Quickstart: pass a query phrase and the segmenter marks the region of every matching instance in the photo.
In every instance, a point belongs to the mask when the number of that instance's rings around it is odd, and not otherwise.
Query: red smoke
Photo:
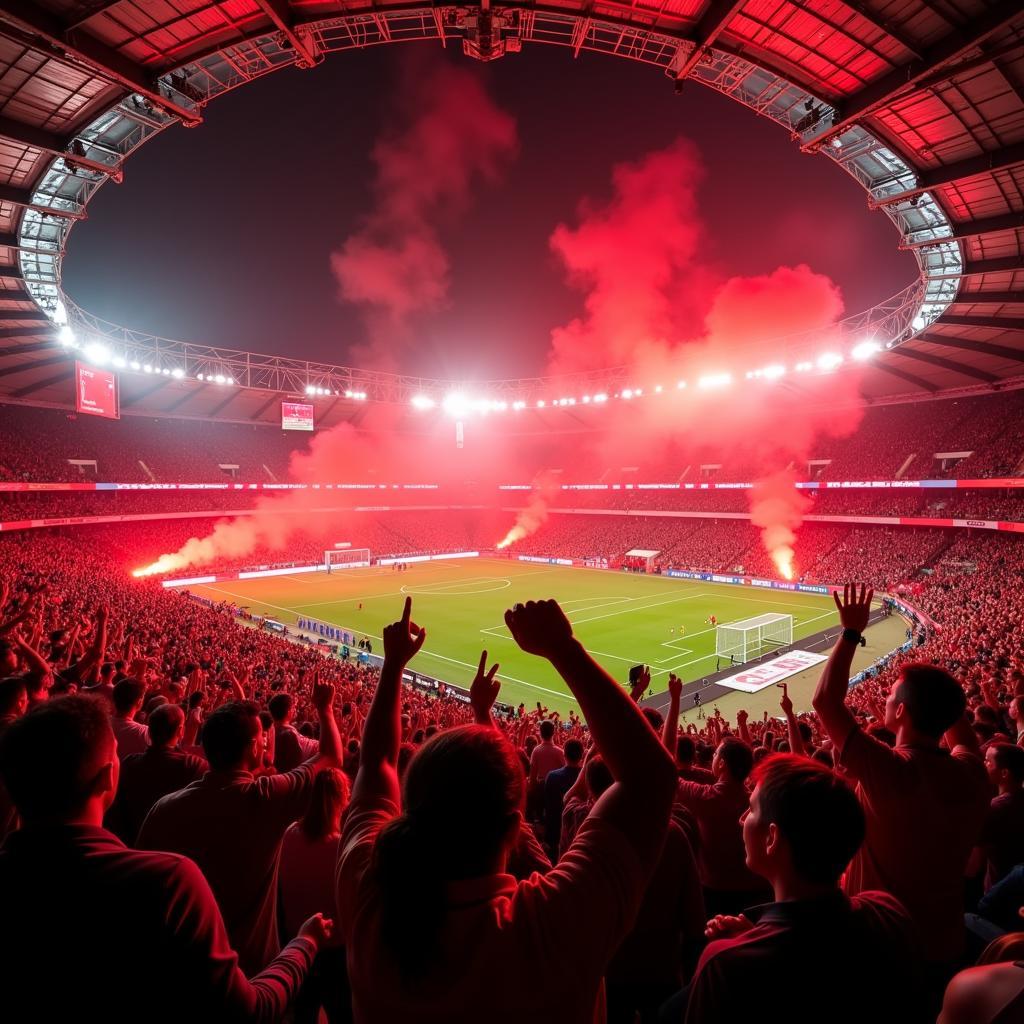
[[[339,283],[341,299],[362,306],[368,341],[351,352],[355,366],[400,370],[402,349],[414,342],[409,330],[409,317],[443,308],[447,299],[450,276],[449,260],[438,235],[439,225],[466,210],[475,181],[494,181],[517,148],[516,121],[489,99],[477,75],[467,69],[442,66],[410,78],[401,94],[415,93],[415,117],[398,131],[384,135],[373,148],[375,204],[358,230],[331,257],[332,268]]]

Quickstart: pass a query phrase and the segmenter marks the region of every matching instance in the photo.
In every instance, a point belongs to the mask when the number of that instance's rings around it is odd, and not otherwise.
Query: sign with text
[[[115,373],[76,362],[76,410],[80,413],[119,420],[118,385]]]
[[[755,693],[767,687],[780,682],[796,674],[827,660],[825,655],[804,651],[794,650],[742,671],[719,681],[724,687],[749,693]]]
[[[282,402],[282,430],[314,431],[314,407],[310,404]]]

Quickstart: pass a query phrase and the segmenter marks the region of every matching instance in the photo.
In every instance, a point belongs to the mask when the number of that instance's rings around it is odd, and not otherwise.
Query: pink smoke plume
[[[786,580],[791,580],[796,576],[795,553],[796,533],[811,502],[794,486],[799,476],[792,468],[786,468],[761,479],[755,483],[750,495],[751,523],[762,530],[762,541],[780,573]]]
[[[361,306],[368,339],[350,354],[357,365],[399,369],[401,350],[411,344],[410,317],[442,308],[447,300],[450,278],[449,260],[438,234],[439,225],[461,214],[467,208],[475,182],[497,180],[506,162],[517,150],[516,122],[487,95],[478,75],[465,68],[439,67],[415,77],[415,117],[399,131],[386,133],[374,146],[373,157],[376,169],[374,206],[361,225],[330,258],[342,300]]]
[[[559,493],[559,485],[557,480],[551,473],[543,474],[536,480],[526,507],[517,513],[515,522],[503,538],[494,546],[499,550],[504,549],[536,532],[547,521],[549,505]]]

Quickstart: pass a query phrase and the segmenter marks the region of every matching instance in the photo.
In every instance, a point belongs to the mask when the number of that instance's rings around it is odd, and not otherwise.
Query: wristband
[[[860,632],[852,628],[847,627],[843,629],[841,636],[843,640],[856,644],[862,643],[863,637]]]

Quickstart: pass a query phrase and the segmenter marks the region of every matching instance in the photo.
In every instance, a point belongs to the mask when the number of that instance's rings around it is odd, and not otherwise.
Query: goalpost
[[[735,663],[743,663],[759,656],[767,650],[787,646],[793,643],[793,615],[769,613],[716,627],[716,655],[720,658],[728,658]]]
[[[367,567],[371,565],[371,554],[369,548],[348,548],[344,549],[329,549],[324,551],[324,564],[328,573],[338,569],[344,569],[362,567]]]

